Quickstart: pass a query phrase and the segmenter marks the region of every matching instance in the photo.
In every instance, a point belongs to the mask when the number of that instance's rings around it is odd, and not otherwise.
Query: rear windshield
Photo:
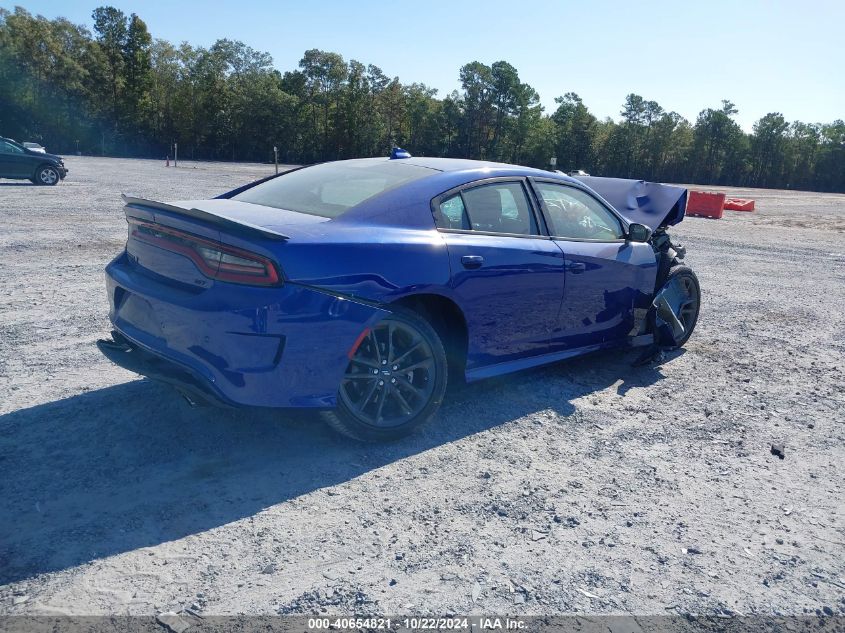
[[[432,174],[430,169],[396,161],[367,161],[326,162],[291,172],[258,185],[234,196],[236,200],[330,218],[338,217],[349,209],[375,196],[404,184]]]

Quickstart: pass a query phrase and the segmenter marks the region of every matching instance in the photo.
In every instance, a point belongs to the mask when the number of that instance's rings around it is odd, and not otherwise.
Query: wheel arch
[[[31,174],[30,178],[32,179],[36,178],[38,173],[41,169],[46,167],[50,167],[56,170],[57,174],[59,174],[58,168],[55,164],[48,162],[40,162],[42,163],[37,163]]]
[[[456,302],[450,298],[440,294],[432,293],[419,293],[404,296],[390,303],[385,307],[392,308],[399,308],[411,311],[426,319],[433,327],[441,339],[446,350],[451,378],[463,381],[465,375],[468,347],[468,327],[465,315]]]

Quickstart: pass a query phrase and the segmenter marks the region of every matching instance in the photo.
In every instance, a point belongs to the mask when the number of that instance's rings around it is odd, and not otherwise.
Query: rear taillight
[[[269,259],[253,252],[228,245],[165,226],[132,218],[127,218],[131,238],[183,255],[191,259],[203,274],[211,278],[232,283],[267,286],[281,285],[281,278],[275,264]]]

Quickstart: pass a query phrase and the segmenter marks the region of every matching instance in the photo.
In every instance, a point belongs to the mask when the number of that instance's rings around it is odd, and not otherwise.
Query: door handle
[[[582,262],[569,262],[566,266],[566,270],[575,274],[580,274],[586,270],[586,264]]]
[[[467,269],[476,269],[481,267],[484,263],[484,259],[482,256],[474,255],[465,255],[461,257],[462,266]]]

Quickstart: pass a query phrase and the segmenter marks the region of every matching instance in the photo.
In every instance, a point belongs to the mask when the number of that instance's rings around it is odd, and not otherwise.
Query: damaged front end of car
[[[673,242],[667,231],[668,227],[679,223],[684,219],[687,200],[686,188],[638,180],[594,177],[577,177],[581,181],[599,194],[630,222],[645,225],[653,231],[648,241],[655,253],[657,268],[653,297],[643,324],[642,334],[651,336],[651,343],[637,362],[649,362],[663,350],[678,348],[687,341],[697,321],[700,304],[700,288],[697,278],[691,269],[684,264],[686,250],[682,245]]]
[[[637,360],[635,364],[643,364],[659,358],[664,350],[678,349],[688,340],[697,322],[700,305],[700,287],[696,274],[683,262],[687,251],[683,245],[673,242],[667,231],[667,225],[659,225],[649,240],[657,260],[657,271],[653,297],[646,320],[648,330],[652,336],[652,343]]]
[[[694,274],[683,262],[687,250],[682,245],[673,243],[665,228],[661,227],[652,237],[650,241],[658,259],[658,271],[651,310],[653,314],[653,332],[656,346],[672,348],[680,346],[689,337],[697,319],[700,297],[700,289]]]

